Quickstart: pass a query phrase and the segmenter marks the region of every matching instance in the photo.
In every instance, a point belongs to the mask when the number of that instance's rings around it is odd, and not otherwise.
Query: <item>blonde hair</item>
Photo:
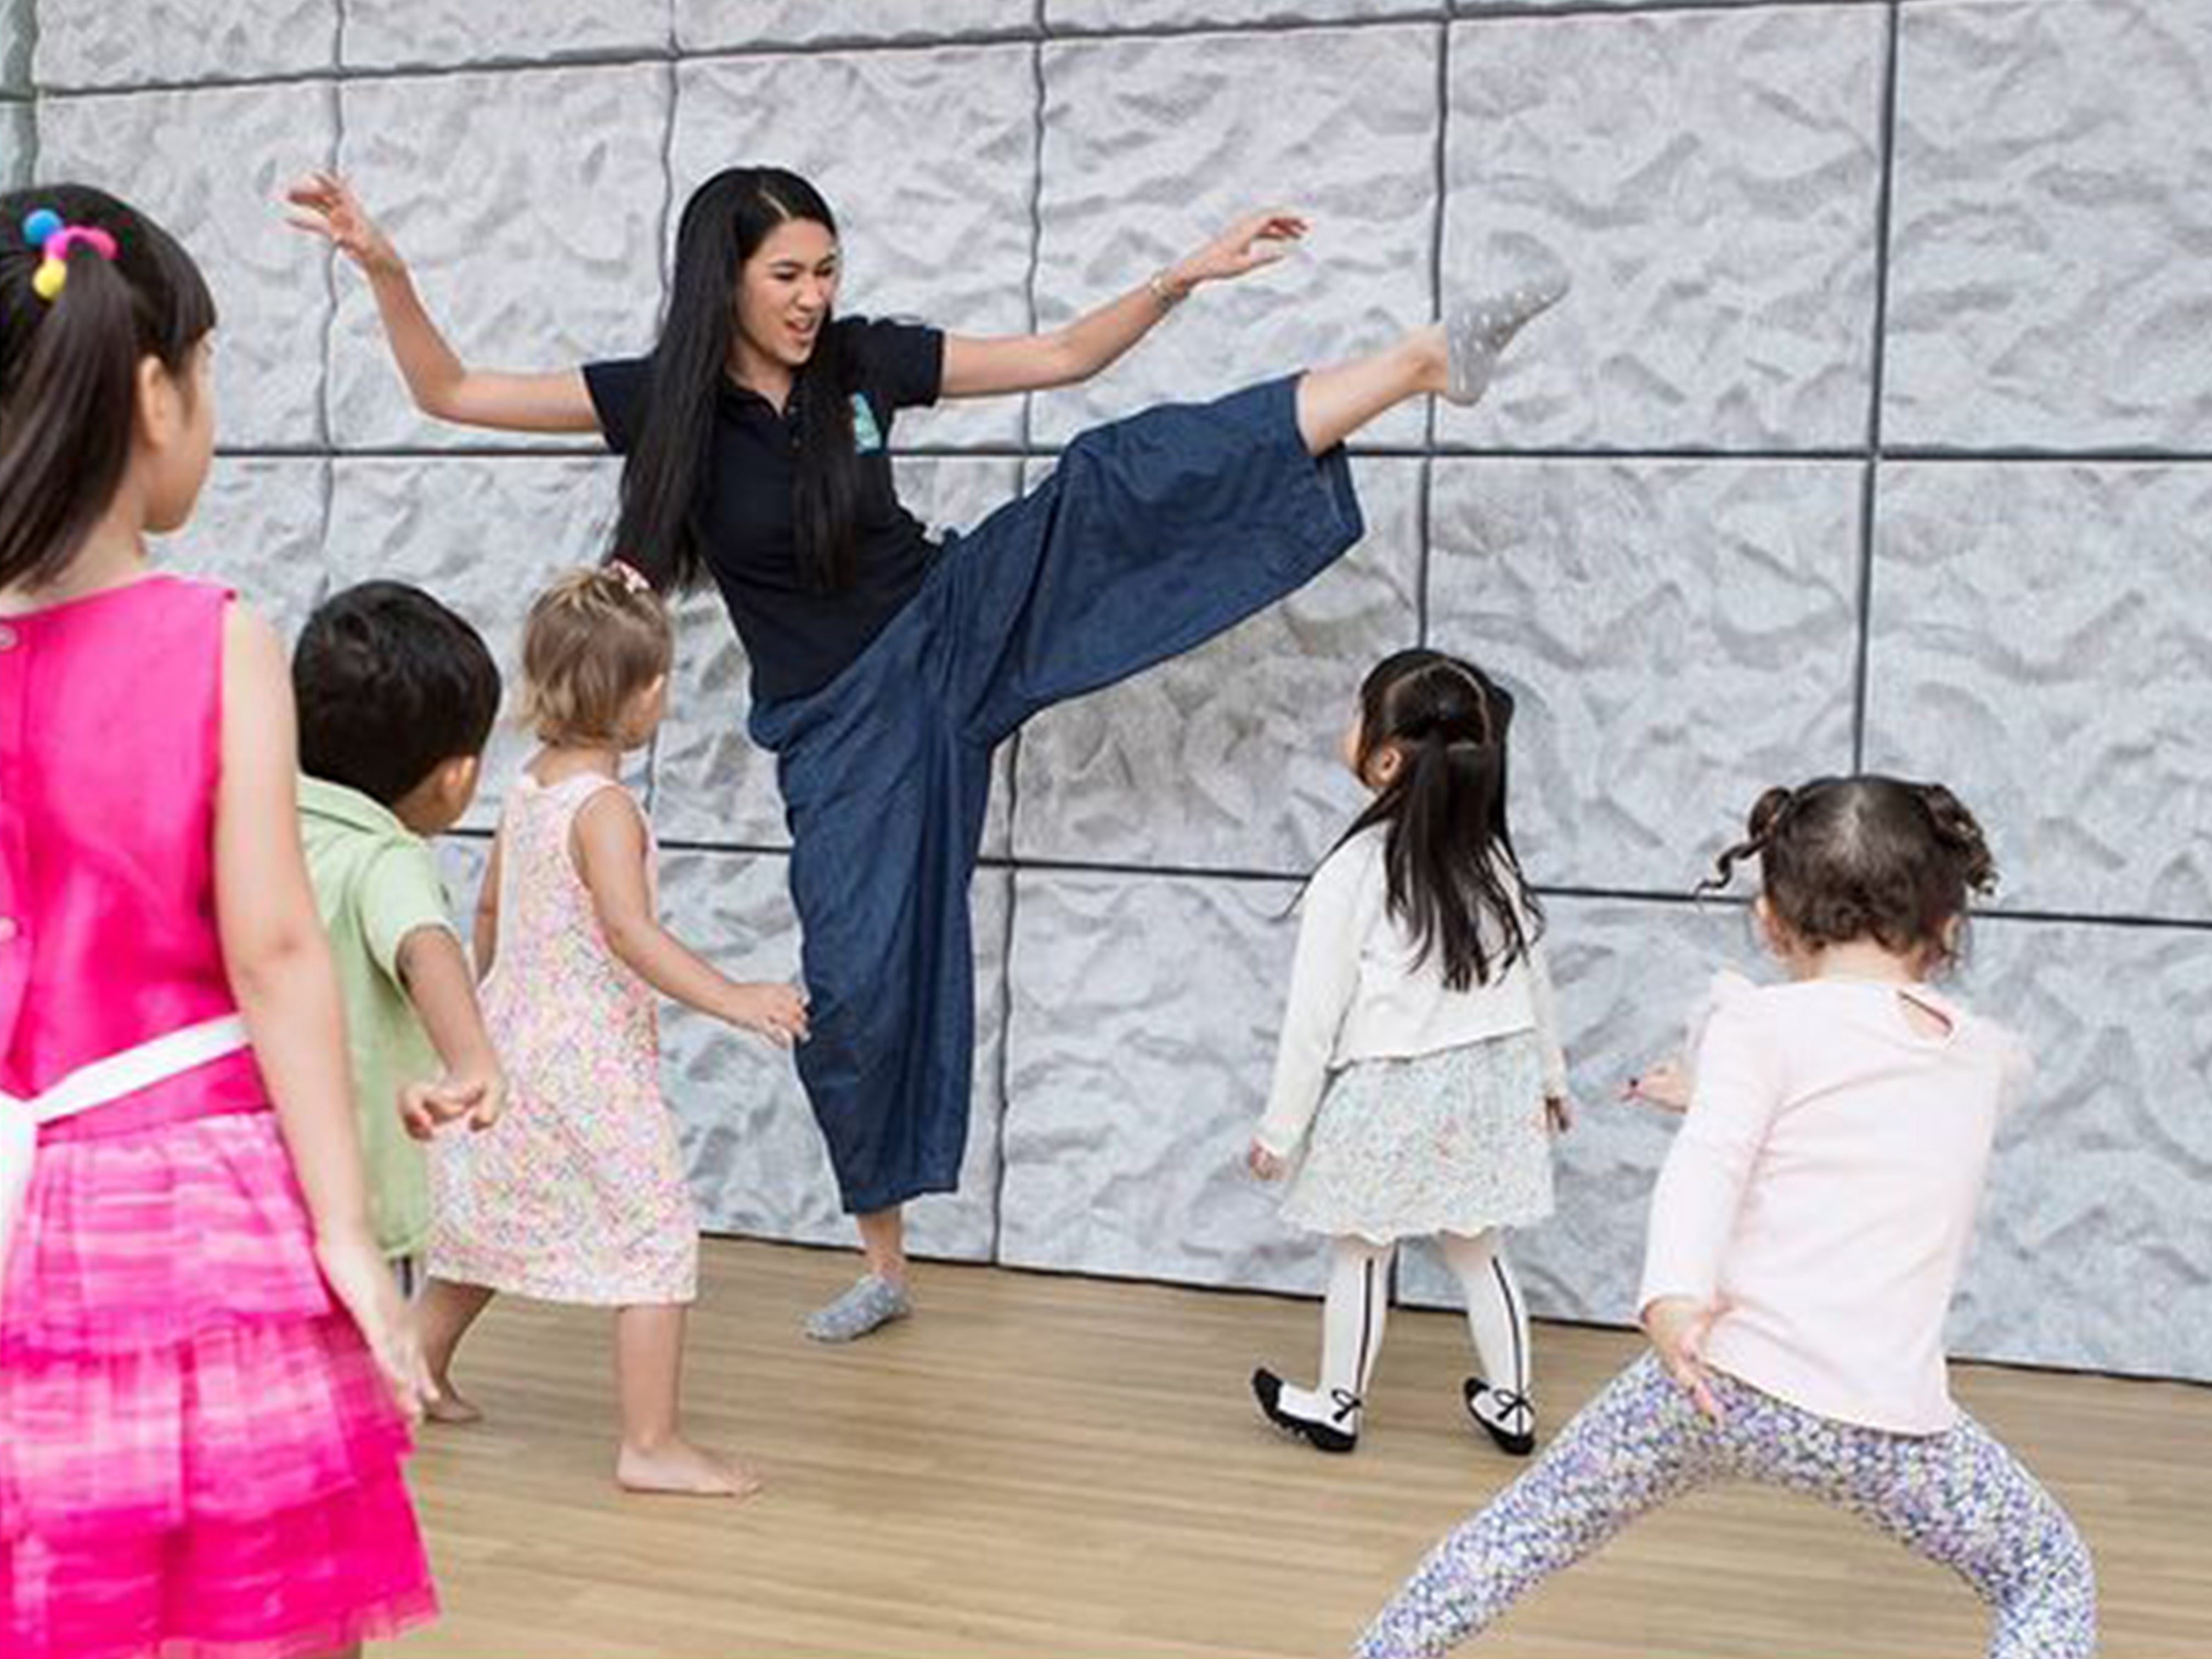
[[[639,695],[669,672],[673,658],[673,629],[666,605],[636,572],[619,564],[569,570],[554,580],[533,603],[526,624],[523,646],[523,683],[519,719],[542,742],[553,744],[598,744],[620,741],[622,719]]]

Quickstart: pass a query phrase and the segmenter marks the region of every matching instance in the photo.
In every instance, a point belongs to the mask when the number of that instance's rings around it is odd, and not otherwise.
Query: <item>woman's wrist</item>
[[[1163,311],[1171,310],[1187,298],[1196,285],[1196,280],[1184,273],[1180,265],[1169,265],[1153,273],[1146,282],[1146,289]]]

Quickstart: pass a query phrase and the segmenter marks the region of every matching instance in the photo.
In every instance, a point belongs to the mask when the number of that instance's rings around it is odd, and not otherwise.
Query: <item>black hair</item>
[[[652,357],[641,421],[625,460],[612,555],[643,572],[659,589],[697,587],[708,574],[704,526],[716,402],[724,394],[742,268],[778,226],[793,221],[812,222],[837,234],[828,204],[806,179],[781,168],[741,167],[719,172],[693,191],[682,214],[665,313]],[[796,373],[791,393],[799,426],[793,507],[799,573],[811,591],[832,592],[851,583],[860,483],[851,401],[859,375],[830,315],[823,316],[809,360]]]
[[[64,182],[0,194],[0,585],[50,582],[66,569],[116,495],[129,465],[136,417],[139,364],[154,356],[191,398],[191,354],[216,324],[216,307],[200,270],[183,247],[155,222],[111,195],[89,186]],[[27,222],[43,210],[68,226],[97,229],[113,239],[112,261],[83,239],[73,239],[64,258],[65,282],[49,300],[33,284],[46,253],[27,235]]]
[[[291,672],[298,708],[301,770],[309,775],[356,789],[388,807],[403,799],[448,760],[482,754],[496,720],[501,690],[500,672],[483,638],[469,623],[421,589],[394,581],[375,580],[329,598],[311,615],[295,650]]]
[[[1955,956],[1955,921],[1965,915],[1971,898],[1995,891],[1997,870],[1978,821],[1947,787],[1877,775],[1818,778],[1796,787],[1772,787],[1762,793],[1749,812],[1745,837],[1722,852],[1700,892],[1725,889],[1741,860],[1759,858],[1765,896],[1776,920],[1802,944],[1815,948],[1869,939],[1891,952],[1945,965]]]
[[[1364,778],[1388,745],[1396,747],[1400,763],[1338,845],[1377,824],[1387,825],[1384,854],[1389,911],[1407,925],[1417,942],[1417,963],[1440,956],[1446,985],[1455,991],[1489,982],[1528,951],[1543,929],[1543,908],[1522,875],[1507,821],[1508,738],[1515,704],[1510,693],[1472,664],[1438,651],[1415,648],[1392,654],[1370,671],[1361,686],[1358,768]]]

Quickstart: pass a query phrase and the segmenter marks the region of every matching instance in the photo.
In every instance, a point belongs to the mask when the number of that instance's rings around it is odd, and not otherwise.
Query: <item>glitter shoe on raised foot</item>
[[[1443,321],[1448,353],[1448,384],[1443,396],[1454,405],[1468,406],[1479,402],[1489,386],[1499,356],[1527,324],[1557,303],[1569,289],[1569,279],[1563,274],[1532,281],[1505,292],[1454,301],[1447,309]]]

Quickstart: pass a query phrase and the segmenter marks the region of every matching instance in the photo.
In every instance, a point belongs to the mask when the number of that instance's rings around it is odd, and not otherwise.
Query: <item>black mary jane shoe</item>
[[[1504,1453],[1517,1458],[1532,1455],[1537,1443],[1534,1432],[1535,1416],[1533,1403],[1525,1394],[1491,1389],[1484,1378],[1469,1376],[1463,1384],[1463,1396],[1468,1415]],[[1495,1401],[1501,1421],[1494,1421],[1478,1408],[1478,1401],[1487,1392]],[[1506,1425],[1518,1423],[1518,1428]]]
[[[1283,1379],[1263,1367],[1254,1371],[1250,1382],[1255,1400],[1270,1422],[1289,1435],[1303,1439],[1316,1449],[1328,1454],[1346,1454],[1355,1450],[1358,1442],[1357,1431],[1347,1431],[1340,1425],[1359,1411],[1361,1401],[1340,1390],[1334,1391],[1335,1423],[1309,1419],[1287,1412],[1279,1404]]]

